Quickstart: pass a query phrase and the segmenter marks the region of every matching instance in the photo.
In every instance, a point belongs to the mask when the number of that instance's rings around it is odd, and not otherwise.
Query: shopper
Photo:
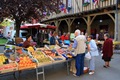
[[[75,39],[74,40],[73,47],[75,51],[75,56],[76,54],[75,60],[76,72],[77,73],[72,75],[76,76],[79,76],[83,74],[84,72],[84,59],[85,53],[86,45],[85,41],[86,43],[86,39],[84,35],[80,35],[80,30],[77,29],[74,34],[75,34]]]
[[[59,38],[63,41],[65,40],[66,33],[62,33],[64,34]]]
[[[91,75],[94,74],[95,70],[95,56],[96,56],[100,55],[98,53],[98,49],[96,43],[93,39],[93,36],[91,35],[87,37],[87,39],[89,43],[87,44],[88,48],[89,53],[90,51],[91,58],[89,62],[89,72],[90,70],[89,74]]]
[[[105,65],[102,66],[106,68],[110,67],[110,64],[111,58],[113,54],[113,42],[111,38],[108,37],[110,37],[108,33],[104,34],[104,37],[105,41],[104,41],[102,53],[103,53],[102,59],[105,61]]]

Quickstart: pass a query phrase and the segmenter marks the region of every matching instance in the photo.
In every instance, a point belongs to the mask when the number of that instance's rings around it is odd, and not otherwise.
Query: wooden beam
[[[87,25],[88,21],[84,18],[86,17],[82,17],[86,23]]]
[[[91,14],[87,15],[83,15],[83,17],[92,16],[96,16],[94,15],[98,16],[96,15],[102,15],[110,13],[115,13],[115,9],[114,11],[103,12]]]
[[[76,18],[72,19],[71,24],[69,25],[73,25],[72,24],[75,19]]]
[[[110,17],[113,21],[115,24],[115,18],[109,13],[106,15],[110,16]]]
[[[92,19],[90,23],[90,26],[96,17],[96,14]]]

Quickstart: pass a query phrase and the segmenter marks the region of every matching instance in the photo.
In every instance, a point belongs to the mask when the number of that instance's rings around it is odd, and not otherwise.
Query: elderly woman
[[[102,53],[103,53],[102,59],[105,61],[105,65],[103,67],[107,68],[111,66],[110,65],[111,58],[113,54],[113,41],[110,37],[109,39],[110,35],[107,33],[103,35],[105,36],[104,37],[105,41],[104,41]]]
[[[90,52],[91,56],[91,58],[89,62],[90,66],[89,67],[90,72],[89,73],[90,75],[94,74],[95,68],[95,56],[96,56],[100,55],[98,53],[98,49],[96,43],[93,39],[93,36],[91,35],[87,37],[88,43],[87,47],[88,45],[88,51]]]

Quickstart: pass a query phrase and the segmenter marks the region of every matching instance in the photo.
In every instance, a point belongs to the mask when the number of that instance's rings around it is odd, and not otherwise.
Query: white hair
[[[74,33],[78,33],[79,36],[80,34],[80,30],[78,29],[74,31],[76,32]]]

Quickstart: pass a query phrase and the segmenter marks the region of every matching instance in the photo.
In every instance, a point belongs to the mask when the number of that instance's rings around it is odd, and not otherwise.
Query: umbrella
[[[49,28],[54,29],[57,27],[55,26],[49,25],[38,23],[34,24],[27,24],[23,25],[20,27],[21,29],[34,28],[47,29],[51,29]]]

